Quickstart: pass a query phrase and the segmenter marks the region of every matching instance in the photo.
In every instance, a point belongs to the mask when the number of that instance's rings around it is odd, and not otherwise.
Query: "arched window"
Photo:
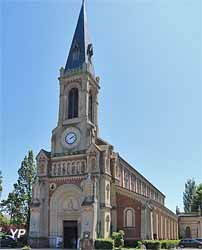
[[[125,227],[135,227],[135,214],[134,209],[130,208],[126,208],[128,209],[125,209],[124,214],[124,223],[125,221],[124,226]]]
[[[78,116],[78,102],[79,98],[78,89],[76,88],[72,88],[69,93],[68,100],[68,119],[77,118]]]
[[[191,230],[189,226],[187,226],[185,230],[185,238],[191,238]]]
[[[88,110],[89,108],[88,112],[88,116],[90,121],[93,122],[93,117],[94,119],[93,114],[93,97],[91,91],[90,91],[89,95],[88,106],[89,104]]]

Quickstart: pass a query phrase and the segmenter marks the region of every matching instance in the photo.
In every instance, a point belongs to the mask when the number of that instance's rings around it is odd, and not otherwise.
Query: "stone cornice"
[[[127,196],[128,197],[136,200],[142,203],[142,205],[145,205],[146,203],[149,199],[143,196],[131,191],[119,186],[117,186],[115,185],[116,192]]]
[[[67,181],[72,180],[84,180],[86,178],[87,174],[85,174],[78,176],[79,175],[75,176],[71,176],[59,177],[60,176],[56,177],[58,176],[51,177],[49,178],[49,182],[58,181],[62,181],[60,182],[67,180]]]
[[[76,155],[72,154],[74,155],[67,155],[61,156],[51,157],[52,162],[66,160],[72,160],[79,159],[83,158],[81,159],[86,159],[86,156],[88,155],[84,154],[74,154]]]
[[[170,216],[174,217],[175,220],[178,219],[178,216],[173,212],[165,206],[163,206],[163,205],[159,203],[154,201],[155,200],[151,200],[151,204],[157,208],[161,209],[164,214],[165,212],[169,214]]]
[[[99,89],[100,89],[99,81],[99,77],[96,77],[96,79],[87,71],[85,71],[81,69],[77,69],[77,70],[70,71],[62,76],[58,77],[58,80],[61,82],[65,81],[66,82],[65,84],[70,81],[76,81],[81,80],[82,75],[83,76],[87,76],[95,86]]]

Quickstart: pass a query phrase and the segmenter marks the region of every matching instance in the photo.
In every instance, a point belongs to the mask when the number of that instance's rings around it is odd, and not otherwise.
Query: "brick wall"
[[[135,200],[121,194],[117,193],[116,195],[117,209],[117,230],[124,230],[125,234],[125,239],[128,240],[136,240],[141,238],[141,203]],[[124,228],[124,212],[125,208],[133,208],[135,211],[135,228]]]

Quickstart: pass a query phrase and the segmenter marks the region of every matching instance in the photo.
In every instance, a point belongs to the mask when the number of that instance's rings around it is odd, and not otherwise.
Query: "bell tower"
[[[76,28],[67,60],[65,68],[61,67],[59,79],[60,86],[59,109],[58,122],[57,126],[52,132],[52,140],[51,155],[56,156],[81,153],[84,153],[95,140],[98,135],[98,103],[99,81],[99,77],[95,77],[94,69],[92,60],[93,54],[93,46],[89,34],[85,5],[85,1],[83,1]]]

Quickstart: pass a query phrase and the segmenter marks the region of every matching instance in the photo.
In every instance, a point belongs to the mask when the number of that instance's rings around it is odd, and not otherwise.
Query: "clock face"
[[[68,128],[62,133],[61,142],[62,144],[65,148],[72,149],[79,145],[81,137],[79,129],[78,129],[74,127],[70,127]]]
[[[70,145],[74,144],[77,140],[77,136],[76,133],[72,132],[70,132],[66,135],[65,139],[66,143]]]

